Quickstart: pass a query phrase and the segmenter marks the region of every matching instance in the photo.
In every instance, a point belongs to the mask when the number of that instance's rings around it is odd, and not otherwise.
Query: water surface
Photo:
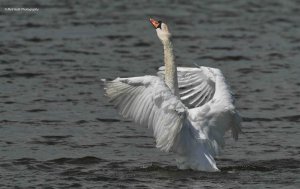
[[[299,80],[300,60],[300,3],[296,0],[235,1],[231,0],[221,1],[160,1],[156,0],[114,1],[27,1],[18,2],[5,0],[1,3],[0,20],[0,87],[0,188],[192,188],[300,188],[300,147],[299,142],[300,100]],[[222,172],[216,173],[206,173],[187,170],[183,171],[177,169],[172,155],[157,151],[151,131],[122,119],[103,95],[103,86],[100,78],[125,77],[156,74],[157,68],[163,64],[162,47],[148,19],[150,16],[167,22],[173,34],[176,60],[180,66],[192,66],[196,64],[220,68],[223,72],[235,93],[237,106],[244,118],[243,127],[244,133],[236,143],[232,140],[229,133],[226,137],[227,145],[217,162]],[[39,12],[4,12],[3,7],[39,7]]]

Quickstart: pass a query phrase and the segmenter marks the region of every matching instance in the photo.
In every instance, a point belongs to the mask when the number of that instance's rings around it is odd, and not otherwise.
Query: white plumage
[[[152,129],[156,142],[156,147],[166,152],[173,151],[176,155],[177,166],[181,169],[189,169],[214,172],[212,171],[218,171],[214,157],[219,154],[220,150],[224,145],[224,134],[227,130],[231,130],[233,138],[237,140],[239,132],[241,132],[240,125],[241,120],[234,106],[234,101],[228,86],[220,70],[202,66],[198,68],[177,67],[177,72],[175,68],[176,78],[173,73],[167,70],[169,65],[176,66],[174,59],[167,57],[165,49],[165,67],[160,68],[157,76],[148,76],[125,78],[118,78],[112,81],[106,83],[106,94],[124,118],[131,119],[138,124],[146,126]],[[166,77],[178,79],[178,85],[176,81],[172,84],[175,89],[173,89],[165,82]],[[169,32],[169,30],[163,30],[165,23],[160,30]],[[164,45],[161,35],[157,32]],[[166,63],[166,59],[170,61]]]

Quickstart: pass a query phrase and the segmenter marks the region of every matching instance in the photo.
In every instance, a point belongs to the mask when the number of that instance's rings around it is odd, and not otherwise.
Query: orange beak
[[[160,27],[161,23],[160,21],[157,21],[151,18],[150,17],[150,21],[154,28],[156,29]]]

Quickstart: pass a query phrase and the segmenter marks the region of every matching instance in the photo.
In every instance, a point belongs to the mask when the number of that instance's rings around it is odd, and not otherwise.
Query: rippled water
[[[24,1],[20,2],[5,0],[1,2],[0,21],[0,87],[0,188],[9,188],[158,188],[162,187],[181,188],[300,188],[300,147],[299,143],[300,101],[300,73],[300,2],[296,0],[281,0],[215,1],[206,0],[196,1],[150,1],[146,0],[124,1],[60,1]],[[172,154],[162,153],[156,149],[151,132],[128,121],[122,120],[104,96],[101,78],[111,78],[155,74],[158,67],[162,65],[162,47],[153,29],[148,20],[150,16],[167,22],[173,33],[177,61],[180,66],[192,66],[196,64],[221,68],[236,95],[238,108],[244,118],[243,127],[244,133],[237,142],[233,142],[228,133],[227,145],[217,162],[222,171],[218,173],[209,173],[177,170]],[[39,12],[5,12],[3,7],[28,7],[39,8]]]

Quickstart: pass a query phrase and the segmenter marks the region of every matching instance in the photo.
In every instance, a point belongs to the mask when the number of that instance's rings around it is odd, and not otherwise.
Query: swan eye
[[[162,22],[162,21],[158,21],[158,25],[157,28],[163,29],[161,28]]]

